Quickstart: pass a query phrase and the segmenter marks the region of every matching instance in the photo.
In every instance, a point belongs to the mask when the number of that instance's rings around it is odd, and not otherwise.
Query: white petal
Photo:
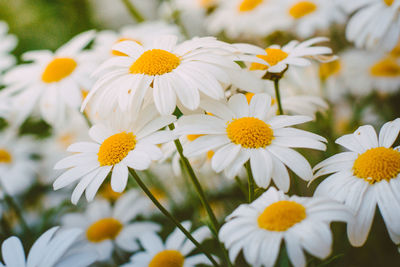
[[[273,166],[271,157],[269,153],[263,149],[257,149],[250,152],[250,160],[251,170],[255,181],[258,186],[263,188],[267,188],[269,185],[271,180],[271,176],[273,171]]]
[[[397,138],[399,134],[400,128],[400,118],[397,118],[396,120],[385,123],[382,127],[379,134],[379,146],[383,146],[388,148],[391,147]]]
[[[124,164],[121,162],[117,164],[116,164],[112,170],[111,183],[112,190],[119,193],[123,192],[126,186],[128,178],[128,167]]]

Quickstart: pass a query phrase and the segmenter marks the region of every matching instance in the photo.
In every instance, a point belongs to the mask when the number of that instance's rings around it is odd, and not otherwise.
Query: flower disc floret
[[[11,163],[12,161],[12,157],[10,153],[6,150],[4,149],[0,149],[0,163]]]
[[[381,147],[373,148],[361,154],[358,157],[355,161],[353,167],[353,172],[356,177],[363,179],[371,184],[373,184],[382,180],[389,180],[398,176],[400,172],[400,152],[391,148]]]
[[[257,220],[259,227],[270,231],[285,231],[306,218],[306,210],[304,206],[296,202],[292,201],[283,200],[274,203],[265,208],[265,210],[259,216]]]
[[[262,0],[243,0],[238,7],[239,12],[246,12],[254,10],[258,6],[264,1]]]
[[[56,58],[49,63],[46,67],[43,73],[41,78],[43,82],[48,83],[58,82],[67,77],[74,71],[77,66],[77,62],[74,59],[65,57],[66,58]]]
[[[376,63],[370,68],[370,72],[373,76],[380,77],[399,77],[400,75],[400,66],[394,58],[386,58]]]
[[[122,133],[115,134],[111,136],[104,140],[99,149],[98,156],[98,160],[101,166],[114,165],[118,163],[126,157],[130,151],[134,149],[136,145],[136,137],[131,133],[122,132]]]
[[[157,75],[161,75],[172,71],[179,66],[180,62],[180,58],[172,53],[165,50],[159,49],[153,49],[144,52],[131,66],[129,70],[133,74],[144,74],[152,76]]]
[[[86,232],[86,236],[89,241],[94,243],[101,242],[105,240],[114,240],[118,235],[122,229],[123,227],[122,223],[117,220],[118,219],[112,218],[104,218],[95,222],[91,225],[89,227]]]
[[[156,254],[152,259],[148,266],[151,267],[183,267],[184,261],[184,257],[179,251],[175,250],[165,250]]]
[[[273,139],[273,131],[270,126],[263,121],[257,118],[251,117],[242,117],[244,118],[234,119],[228,125],[226,129],[228,138],[234,143],[240,145],[245,148],[264,148],[269,145],[270,145]]]
[[[301,1],[290,7],[289,12],[289,13],[293,18],[298,19],[299,19],[307,15],[312,13],[317,9],[317,5],[314,3],[310,1]]]

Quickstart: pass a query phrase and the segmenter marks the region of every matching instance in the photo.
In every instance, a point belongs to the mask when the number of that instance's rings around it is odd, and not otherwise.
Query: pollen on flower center
[[[179,251],[175,250],[165,250],[158,253],[153,257],[148,266],[149,267],[183,267],[184,261],[184,257]]]
[[[296,202],[292,201],[283,200],[274,203],[265,208],[265,210],[259,216],[257,220],[259,227],[271,231],[285,231],[306,218],[306,210],[304,206]]]
[[[161,75],[170,72],[179,66],[180,62],[180,58],[172,53],[161,49],[153,49],[144,52],[131,66],[129,70],[133,74],[144,74],[153,76],[154,75]]]
[[[11,163],[12,161],[12,157],[10,153],[6,150],[4,149],[0,149],[0,163]]]
[[[77,62],[74,59],[70,58],[55,58],[47,65],[43,73],[41,78],[43,82],[47,83],[58,82],[67,77],[74,71],[77,66]]]
[[[259,5],[264,1],[262,0],[242,0],[239,6],[238,7],[239,12],[247,12],[255,9]]]
[[[104,140],[99,149],[98,156],[98,160],[101,166],[114,165],[118,163],[126,157],[130,151],[134,149],[136,145],[136,137],[131,133],[122,132],[122,133],[115,134],[111,136]]]
[[[338,74],[341,68],[341,64],[339,60],[334,60],[336,61],[333,61],[321,64],[319,70],[319,76],[320,76],[322,80],[325,80],[333,75]]]
[[[289,13],[293,18],[298,19],[303,17],[314,12],[317,8],[317,5],[314,3],[310,1],[301,1],[290,7],[289,12]]]
[[[383,0],[387,6],[391,6],[393,4],[394,0]]]
[[[267,48],[265,50],[267,54],[268,55],[257,55],[257,57],[265,61],[270,65],[268,66],[263,64],[257,63],[252,63],[250,70],[264,70],[268,69],[269,66],[273,66],[277,64],[288,57],[288,53],[285,52],[280,49],[274,48]]]
[[[228,138],[234,143],[240,145],[245,148],[264,148],[272,143],[273,135],[273,131],[268,124],[261,120],[257,118],[251,117],[244,117],[239,119],[233,119],[233,121],[229,123],[226,129]]]
[[[143,44],[139,41],[132,38],[123,37],[123,38],[118,39],[115,43],[115,44],[125,41],[131,41],[135,42],[140,45],[141,45]],[[128,55],[122,52],[115,50],[112,49],[111,52],[112,55],[115,56],[128,56]]]
[[[379,77],[396,77],[400,76],[400,66],[394,58],[389,57],[375,63],[370,69],[370,73],[374,76]]]
[[[86,232],[86,236],[89,241],[94,243],[101,242],[108,239],[115,239],[123,228],[123,226],[121,222],[114,218],[104,218],[95,222],[91,225],[88,228]]]
[[[391,148],[377,147],[368,150],[362,154],[360,154],[354,163],[353,168],[353,174],[357,177],[361,178],[372,184],[373,184],[382,180],[389,180],[396,177],[400,172],[400,152]]]

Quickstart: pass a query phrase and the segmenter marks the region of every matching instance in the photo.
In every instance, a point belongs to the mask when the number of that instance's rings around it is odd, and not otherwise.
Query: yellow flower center
[[[393,4],[394,0],[383,0],[387,6],[391,6]]]
[[[150,187],[150,191],[153,195],[158,201],[162,201],[166,199],[166,195],[164,191],[161,189],[157,187]]]
[[[268,124],[261,120],[257,118],[251,117],[244,117],[239,119],[233,119],[233,121],[229,123],[226,129],[228,138],[234,143],[240,145],[245,148],[264,148],[272,143],[273,135],[273,131]]]
[[[264,1],[262,0],[243,0],[238,7],[239,12],[246,12],[254,10],[258,6]]]
[[[130,151],[134,149],[136,145],[136,137],[131,133],[122,132],[122,133],[115,134],[111,136],[104,140],[99,149],[98,156],[98,160],[101,166],[114,165],[118,163],[126,157]]]
[[[104,198],[112,202],[114,202],[120,198],[123,194],[124,193],[120,193],[113,191],[110,183],[105,183],[103,187],[102,187],[100,191],[100,195]]]
[[[304,206],[294,201],[289,201],[283,200],[274,203],[265,208],[265,209],[258,218],[257,221],[260,228],[265,229],[271,231],[285,231],[306,218],[306,210]]]
[[[362,154],[360,154],[354,163],[353,168],[353,173],[355,176],[363,179],[371,184],[378,182],[384,179],[388,181],[393,178],[397,177],[400,172],[400,152],[391,148],[377,147],[368,150]]]
[[[206,9],[210,8],[215,4],[215,0],[198,0],[199,5],[203,8]]]
[[[175,250],[165,250],[158,253],[153,257],[148,266],[149,267],[183,267],[184,261],[184,257],[179,251]]]
[[[341,69],[341,64],[339,60],[335,60],[335,61],[324,63],[320,65],[319,71],[319,75],[322,80],[325,80],[333,75],[338,74]]]
[[[303,17],[314,12],[317,8],[317,6],[315,3],[308,1],[301,1],[297,3],[290,7],[289,12],[289,13],[294,19],[298,19]]]
[[[139,41],[132,38],[124,37],[119,39],[115,42],[115,44],[125,41],[131,41],[135,42],[140,45],[141,45],[143,44]],[[115,50],[112,49],[111,52],[112,55],[115,56],[128,56],[128,55],[122,52]]]
[[[211,160],[215,153],[213,150],[209,150],[207,153],[207,159],[210,160]]]
[[[108,239],[112,239],[112,240],[116,238],[122,229],[123,227],[122,223],[117,220],[118,219],[110,218],[104,218],[95,222],[91,225],[89,227],[86,232],[86,236],[89,241],[94,243],[101,242]]]
[[[58,82],[67,77],[74,71],[77,66],[77,62],[74,59],[70,58],[55,58],[47,65],[41,77],[43,82],[48,83]]]
[[[167,51],[160,49],[153,49],[145,52],[132,64],[129,70],[133,74],[144,74],[153,76],[154,75],[161,75],[170,72],[179,66],[180,62],[180,58],[173,54]]]
[[[0,163],[11,163],[12,161],[12,157],[10,153],[6,150],[4,149],[0,149]]]
[[[257,57],[265,61],[271,66],[273,66],[277,64],[288,57],[288,53],[285,52],[280,49],[274,48],[267,48],[265,50],[267,54],[268,55],[257,55]],[[264,70],[268,69],[268,66],[260,63],[252,63],[250,70]]]
[[[379,61],[370,68],[370,71],[371,75],[378,77],[396,77],[400,76],[400,66],[396,60],[396,59],[389,57],[388,57],[384,59],[380,61]]]

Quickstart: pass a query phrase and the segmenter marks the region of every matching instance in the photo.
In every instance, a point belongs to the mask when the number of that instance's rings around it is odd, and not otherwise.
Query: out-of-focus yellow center
[[[314,12],[317,8],[317,5],[314,3],[310,1],[301,1],[297,3],[290,7],[289,12],[289,13],[293,18],[298,19],[303,17]]]
[[[98,156],[98,160],[101,166],[114,165],[118,163],[126,157],[130,151],[134,149],[136,145],[136,137],[131,133],[122,132],[122,133],[115,134],[111,136],[104,140],[99,149]]]
[[[336,60],[331,62],[323,63],[321,64],[319,70],[319,75],[322,80],[325,80],[333,75],[334,75],[340,72],[341,68],[341,65],[340,60]]]
[[[273,66],[277,64],[288,57],[288,53],[285,52],[280,49],[274,48],[268,48],[264,50],[266,51],[267,55],[257,55],[257,57],[265,61],[269,64],[269,66],[259,63],[252,63],[250,70],[266,70],[270,66]]]
[[[203,8],[206,9],[210,8],[215,5],[216,0],[198,0],[199,5]]]
[[[148,266],[149,267],[183,267],[184,261],[184,257],[179,251],[175,250],[165,250],[158,253],[153,257]]]
[[[292,201],[283,200],[274,203],[265,208],[265,210],[259,216],[257,220],[259,227],[271,231],[285,231],[306,218],[306,210],[304,206],[296,202]]]
[[[110,201],[114,202],[120,198],[123,194],[124,193],[120,193],[113,191],[110,183],[105,183],[103,187],[102,187],[100,191],[100,195],[104,198]]]
[[[125,37],[118,39],[115,43],[115,44],[125,41],[131,41],[135,42],[140,45],[141,45],[143,44],[139,41],[132,38],[126,37]],[[128,55],[122,52],[115,50],[112,49],[111,52],[112,55],[115,56],[128,56]]]
[[[0,149],[0,163],[7,163],[7,164],[12,162],[12,157],[10,153],[6,150],[4,149]]]
[[[372,75],[378,77],[396,77],[400,76],[400,66],[396,59],[391,57],[388,57],[374,64],[370,69],[371,76]]]
[[[65,133],[59,136],[58,141],[58,142],[62,147],[66,149],[67,148],[76,140],[76,136],[73,133],[69,132],[67,133]]]
[[[391,56],[395,58],[399,58],[400,56],[400,42],[398,42],[398,43],[393,49],[390,53],[390,57]]]
[[[116,238],[122,229],[123,228],[123,224],[116,219],[114,218],[104,218],[95,222],[91,225],[89,227],[86,232],[86,236],[89,241],[95,243],[110,239],[112,240]]]
[[[354,163],[353,168],[353,174],[357,177],[363,179],[371,184],[373,184],[382,180],[389,180],[398,176],[400,172],[400,152],[391,148],[377,147],[368,150],[362,154],[360,154]]]
[[[228,138],[234,143],[240,145],[245,148],[265,148],[266,146],[270,145],[273,139],[273,131],[268,124],[261,120],[257,118],[251,117],[242,117],[244,118],[234,119],[228,125],[226,129]]]
[[[150,191],[157,200],[162,201],[166,199],[166,195],[164,191],[161,189],[157,187],[150,187]]]
[[[193,141],[202,136],[205,136],[202,134],[191,134],[186,136],[189,141]]]
[[[394,0],[383,0],[384,2],[387,6],[391,6],[393,4]]]
[[[67,77],[74,71],[77,66],[77,62],[74,59],[70,58],[55,58],[47,65],[43,73],[41,78],[43,82],[48,83],[58,82]]]
[[[145,52],[132,64],[129,70],[133,74],[144,74],[153,76],[154,75],[161,75],[172,71],[179,66],[180,62],[180,58],[172,53],[161,49],[153,49]]]
[[[262,0],[242,0],[238,7],[238,11],[241,12],[246,12],[254,10],[258,6],[264,1]]]

